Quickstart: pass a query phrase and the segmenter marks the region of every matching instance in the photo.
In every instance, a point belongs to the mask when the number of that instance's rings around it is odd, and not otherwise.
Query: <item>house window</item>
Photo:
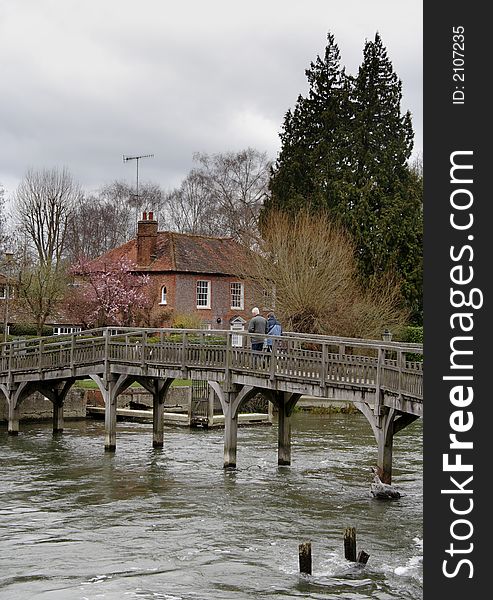
[[[243,310],[244,306],[244,288],[243,283],[237,282],[231,282],[230,285],[231,305],[231,309],[236,309]]]
[[[211,282],[204,280],[198,280],[196,289],[197,301],[197,309],[210,309],[210,286]]]
[[[162,286],[161,289],[161,293],[160,304],[162,305],[166,305],[167,303],[167,290],[166,286]]]
[[[76,333],[81,331],[81,327],[75,326],[57,326],[53,328],[53,335],[59,335]]]
[[[14,297],[13,290],[12,286],[7,286],[6,284],[2,284],[1,286],[0,284],[0,299],[7,299],[7,289],[8,291],[8,298],[11,299]]]

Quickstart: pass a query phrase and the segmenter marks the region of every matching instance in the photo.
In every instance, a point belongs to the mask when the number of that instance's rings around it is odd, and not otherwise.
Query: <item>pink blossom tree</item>
[[[135,270],[135,264],[124,257],[113,263],[107,264],[82,258],[71,267],[71,272],[77,279],[77,283],[72,287],[72,292],[66,301],[66,309],[76,319],[88,327],[121,326],[135,326],[141,324],[152,305],[149,290],[149,276],[145,274],[138,274]]]

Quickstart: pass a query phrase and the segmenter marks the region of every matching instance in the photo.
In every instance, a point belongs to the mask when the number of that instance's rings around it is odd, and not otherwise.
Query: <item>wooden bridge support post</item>
[[[214,424],[214,413],[215,397],[215,393],[213,388],[209,386],[208,391],[207,415],[207,426],[212,428]]]
[[[8,436],[17,436],[19,432],[20,412],[20,404],[32,391],[32,384],[29,382],[25,382],[18,384],[14,384],[8,383],[0,386],[0,388],[7,400],[8,406]]]
[[[392,476],[393,447],[394,425],[394,409],[387,411],[387,414],[380,415],[377,431],[378,432],[377,439],[378,449],[377,468],[380,478],[383,483],[391,484]]]
[[[278,413],[278,465],[291,465],[291,420],[286,410],[286,406],[282,400],[279,404]]]
[[[395,409],[390,409],[382,404],[382,402],[378,402],[373,409],[366,403],[355,403],[355,405],[367,418],[372,428],[377,444],[378,451],[377,466],[378,474],[382,482],[390,484],[392,477],[392,466],[393,444]]]
[[[15,400],[14,394],[11,394],[11,396],[8,400],[8,436],[17,436],[19,432],[19,409]]]
[[[105,405],[105,443],[104,450],[110,452],[114,452],[116,449],[116,434],[117,412],[117,396],[114,392],[115,381],[110,379],[107,383],[107,388],[103,394]]]
[[[238,416],[234,406],[235,393],[228,393],[229,398],[224,412],[225,420],[224,447],[224,468],[236,468],[237,450]]]
[[[152,395],[153,399],[153,448],[162,448],[164,444],[164,402],[169,389],[173,381],[173,378],[168,378],[164,380],[158,378],[136,377],[135,380]],[[131,379],[126,381],[126,385],[130,385]]]
[[[133,380],[126,375],[109,374],[104,376],[96,375],[91,375],[91,377],[97,384],[102,394],[105,405],[105,451],[114,452],[116,449],[116,433],[117,411],[117,398],[118,394],[128,387]]]
[[[53,404],[53,434],[63,433],[64,424],[63,407],[63,400],[61,401],[57,399]]]
[[[276,405],[278,409],[278,466],[291,465],[291,415],[294,408],[301,395],[287,392],[277,392],[264,390],[264,394],[268,397],[269,401]]]
[[[301,395],[287,392],[277,392],[278,416],[278,466],[291,465],[291,415],[295,406]]]
[[[379,477],[383,483],[392,484],[393,437],[401,430],[419,418],[417,415],[397,412],[394,408],[389,408],[381,404],[378,406],[378,414],[366,403],[355,403],[355,405],[367,418],[372,428],[378,447],[377,469]]]
[[[63,432],[64,426],[64,414],[63,416],[64,401],[68,392],[76,379],[70,378],[68,379],[50,384],[44,382],[37,386],[37,390],[53,403],[53,434],[58,434]]]
[[[153,399],[153,448],[162,448],[164,444],[164,402],[168,391],[173,380],[173,379],[162,380],[156,379],[153,382],[153,389],[152,393]]]
[[[230,386],[223,389],[218,382],[209,381],[209,385],[217,394],[221,403],[225,419],[224,423],[225,427],[224,438],[224,468],[236,468],[237,444],[238,418],[238,409],[242,402],[246,401],[257,393],[257,389],[251,386]]]
[[[153,448],[162,448],[164,445],[164,402],[160,398],[157,393],[153,395],[153,443],[152,441]]]

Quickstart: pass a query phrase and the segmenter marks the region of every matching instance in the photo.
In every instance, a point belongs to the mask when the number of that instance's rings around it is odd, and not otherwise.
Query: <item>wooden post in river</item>
[[[356,531],[354,527],[350,527],[345,529],[344,536],[344,550],[345,558],[350,561],[356,562]]]
[[[301,573],[312,574],[312,563],[311,546],[311,542],[304,542],[299,545],[299,568]]]
[[[345,558],[350,561],[365,565],[369,558],[369,554],[362,550],[356,555],[356,531],[354,527],[350,527],[345,529],[344,536],[344,548]]]

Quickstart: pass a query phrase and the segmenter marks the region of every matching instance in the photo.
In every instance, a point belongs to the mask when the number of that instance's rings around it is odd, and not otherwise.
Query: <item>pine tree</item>
[[[281,133],[281,151],[272,172],[269,188],[271,195],[264,205],[264,216],[273,208],[295,213],[308,207],[312,210],[322,209],[344,225],[355,241],[362,277],[369,281],[393,270],[400,276],[405,299],[416,320],[421,309],[422,245],[422,188],[419,180],[408,165],[413,143],[413,131],[410,113],[401,115],[402,84],[395,73],[378,32],[374,40],[365,42],[363,62],[356,77],[349,77],[340,66],[340,54],[333,35],[329,34],[323,59],[318,57],[305,72],[310,86],[307,98],[299,96],[294,110],[287,112]]]
[[[329,32],[323,59],[319,55],[305,72],[309,83],[309,93],[306,98],[300,95],[293,111],[289,110],[285,116],[281,138],[281,151],[273,169],[269,187],[271,195],[265,206],[267,213],[270,208],[278,208],[294,212],[309,205],[313,208],[322,208],[333,202],[333,184],[338,178],[339,171],[342,164],[345,133],[341,126],[347,117],[349,96],[348,79],[340,65],[340,53],[333,36]]]
[[[347,186],[344,210],[339,215],[354,237],[358,250],[362,274],[366,277],[378,277],[391,269],[399,274],[403,282],[403,294],[416,319],[420,309],[422,289],[421,281],[422,267],[422,188],[408,164],[413,144],[413,132],[410,113],[401,114],[402,84],[394,72],[381,38],[377,32],[374,41],[365,42],[364,59],[354,83],[352,95],[354,113],[351,129],[351,153],[349,157],[350,167],[346,172],[345,182]]]

